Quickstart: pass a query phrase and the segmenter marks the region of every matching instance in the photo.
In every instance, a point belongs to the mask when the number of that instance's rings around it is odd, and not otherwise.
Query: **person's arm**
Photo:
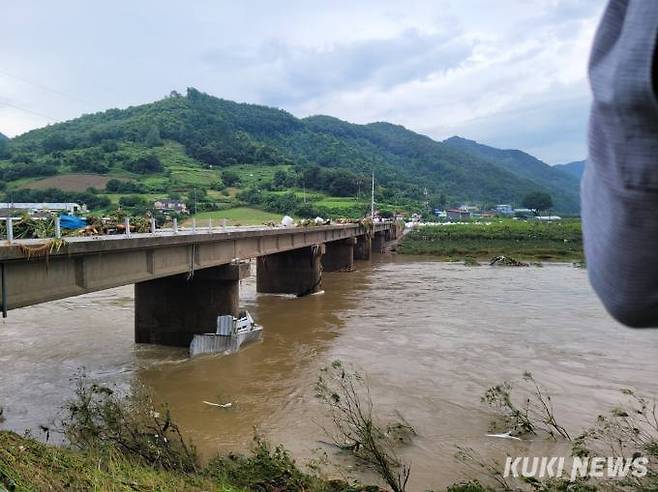
[[[658,0],[610,0],[596,35],[590,61],[589,72],[593,95],[589,133],[589,156],[581,186],[583,229],[587,268],[592,285],[611,315],[624,324],[635,327],[658,327],[658,101],[656,88],[658,84],[656,45],[658,33]]]

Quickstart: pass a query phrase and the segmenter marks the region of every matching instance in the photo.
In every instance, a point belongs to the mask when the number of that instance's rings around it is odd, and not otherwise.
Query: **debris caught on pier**
[[[216,354],[218,353],[229,354],[239,351],[241,346],[260,340],[262,336],[262,326],[255,323],[253,319],[248,312],[244,311],[237,317],[230,315],[221,315],[217,317],[217,324],[215,333],[195,334],[190,345],[190,356],[193,357],[203,354]]]

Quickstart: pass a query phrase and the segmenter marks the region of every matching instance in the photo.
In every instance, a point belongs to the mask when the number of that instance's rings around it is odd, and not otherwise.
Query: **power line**
[[[92,103],[66,93],[59,90],[31,80],[11,74],[7,72],[0,68],[0,75],[8,77],[39,88],[46,91],[53,93],[85,105],[85,106],[92,105]]]
[[[9,107],[28,113],[56,122],[62,120],[42,113],[38,112],[25,108],[10,103],[4,102],[0,102],[0,106],[4,106]]]

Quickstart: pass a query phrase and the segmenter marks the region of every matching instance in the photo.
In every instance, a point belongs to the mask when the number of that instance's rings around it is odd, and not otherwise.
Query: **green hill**
[[[546,191],[551,194],[557,208],[563,211],[579,211],[579,180],[571,175],[566,174],[536,158],[524,152],[512,149],[500,149],[480,144],[474,141],[455,136],[443,142],[454,148],[484,159],[505,170],[534,183],[538,190]]]
[[[564,164],[560,164],[553,166],[555,170],[556,169],[564,173],[566,173],[580,180],[583,174],[585,167],[585,160],[581,161],[576,161]]]
[[[156,102],[123,109],[112,109],[28,132],[11,140],[0,161],[0,179],[16,201],[23,197],[43,199],[48,192],[38,183],[26,192],[25,187],[48,176],[61,175],[58,182],[70,175],[91,174],[114,178],[105,185],[110,194],[97,194],[97,208],[131,193],[147,198],[162,194],[195,193],[195,199],[227,207],[241,202],[276,211],[292,210],[301,215],[311,215],[341,206],[348,215],[359,214],[367,208],[370,174],[374,169],[377,181],[376,200],[390,208],[417,210],[428,200],[430,207],[467,201],[487,204],[505,202],[519,203],[525,193],[542,189],[553,193],[557,211],[572,212],[577,211],[577,196],[537,180],[523,172],[449,143],[441,143],[390,123],[353,124],[326,116],[316,116],[300,119],[280,109],[223,100],[189,88],[185,96],[176,93]]]
[[[0,159],[6,158],[10,156],[9,149],[9,138],[3,134],[1,132],[0,134]]]

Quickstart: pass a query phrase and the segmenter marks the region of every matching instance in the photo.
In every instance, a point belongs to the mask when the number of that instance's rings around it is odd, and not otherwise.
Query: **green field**
[[[283,214],[268,212],[253,208],[245,207],[237,207],[230,209],[199,213],[185,220],[184,225],[190,225],[192,217],[196,218],[197,226],[207,225],[208,219],[212,219],[212,223],[216,226],[221,225],[223,219],[227,219],[227,225],[259,225],[271,221],[277,223],[281,221]]]
[[[271,182],[276,171],[279,170],[288,171],[293,166],[284,165],[266,166],[258,165],[241,164],[224,167],[221,169],[223,170],[235,172],[240,178],[240,188],[256,187],[267,182]]]
[[[579,261],[583,259],[581,224],[578,219],[552,223],[545,223],[505,220],[491,223],[449,224],[416,228],[405,236],[400,245],[399,251],[404,254],[413,254],[430,255],[450,260],[469,258],[489,258],[500,255],[510,256],[519,259],[567,261]]]

